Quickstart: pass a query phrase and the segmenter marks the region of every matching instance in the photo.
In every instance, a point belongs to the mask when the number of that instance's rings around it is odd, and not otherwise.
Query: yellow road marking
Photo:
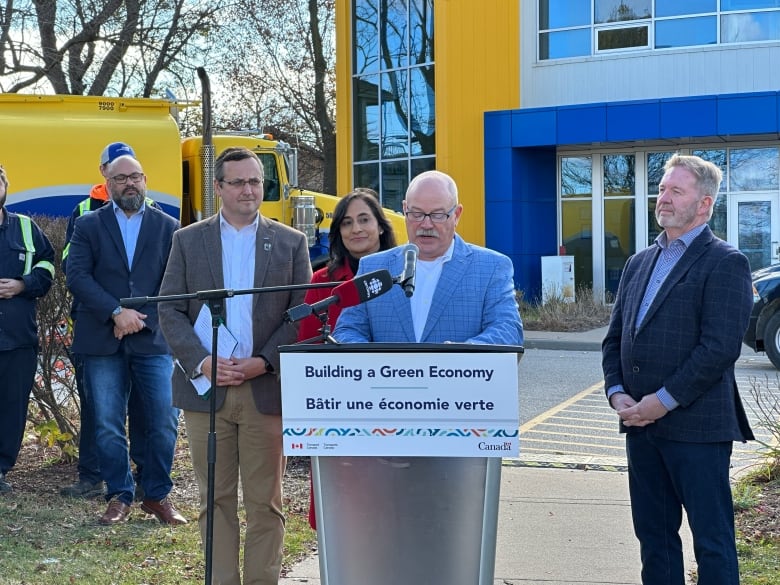
[[[563,402],[530,420],[521,426],[519,430],[521,434],[531,429],[538,424],[550,417],[566,408],[599,388],[603,388],[604,381],[600,381]]]

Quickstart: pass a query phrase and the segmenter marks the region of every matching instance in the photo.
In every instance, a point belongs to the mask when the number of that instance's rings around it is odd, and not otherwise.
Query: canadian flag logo
[[[291,446],[292,449],[303,449],[303,443],[292,443]]]

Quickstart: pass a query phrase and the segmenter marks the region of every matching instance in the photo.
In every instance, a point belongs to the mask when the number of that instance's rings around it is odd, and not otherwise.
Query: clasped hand
[[[668,411],[663,405],[655,394],[646,395],[637,403],[632,397],[625,393],[620,392],[613,395],[610,400],[612,406],[617,412],[625,426],[632,427],[643,427],[651,424],[665,415]]]
[[[237,358],[227,358],[217,357],[217,369],[216,384],[219,386],[237,386],[250,379],[266,373],[265,364],[265,360],[259,357]],[[211,361],[212,357],[210,354],[201,365],[201,372],[211,381]]]
[[[117,339],[121,340],[124,336],[136,333],[142,330],[145,326],[144,320],[148,316],[133,309],[125,308],[119,314],[113,317],[114,321],[114,334]]]

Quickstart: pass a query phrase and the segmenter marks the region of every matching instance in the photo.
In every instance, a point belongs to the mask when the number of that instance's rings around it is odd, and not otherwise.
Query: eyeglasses
[[[409,211],[405,212],[405,216],[410,220],[417,223],[420,223],[424,221],[427,216],[434,223],[442,223],[448,220],[458,205],[454,205],[448,212],[441,212],[425,213],[418,211]]]
[[[130,181],[134,183],[141,181],[144,177],[143,173],[135,172],[128,175],[126,174],[119,174],[109,178],[119,185],[123,185]]]
[[[245,185],[249,185],[250,187],[254,189],[262,185],[262,180],[257,178],[245,179],[247,180],[240,179],[236,179],[228,181],[224,180],[219,181],[220,183],[225,184],[233,188],[239,189],[243,189]]]

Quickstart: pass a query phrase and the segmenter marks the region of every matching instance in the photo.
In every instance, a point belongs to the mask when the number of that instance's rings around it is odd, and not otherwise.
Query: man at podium
[[[387,342],[458,343],[523,345],[523,330],[515,295],[512,260],[500,253],[465,242],[455,231],[464,206],[459,203],[456,182],[448,175],[439,171],[427,171],[415,177],[408,187],[403,207],[410,244],[363,257],[360,261],[358,275],[385,268],[392,274],[402,274],[400,286],[369,302],[345,309],[338,320],[333,336],[342,343]]]

